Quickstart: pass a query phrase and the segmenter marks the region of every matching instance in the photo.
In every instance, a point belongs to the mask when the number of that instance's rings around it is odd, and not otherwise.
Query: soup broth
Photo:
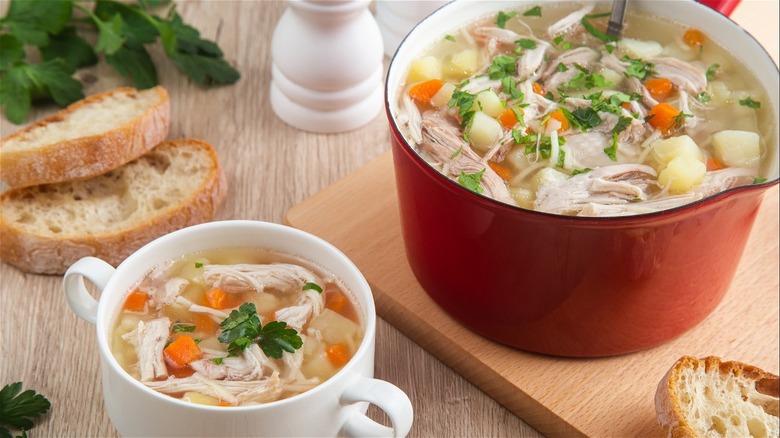
[[[617,216],[647,213],[681,206],[736,186],[766,181],[762,164],[777,138],[771,106],[749,69],[700,30],[629,10],[620,40],[605,34],[609,13],[602,5],[579,3],[541,4],[532,8],[503,11],[442,36],[441,40],[411,63],[395,117],[409,144],[438,171],[466,188],[511,205],[554,214],[589,216]]]
[[[194,403],[219,406],[237,406],[264,403],[293,396],[316,386],[329,378],[345,365],[358,349],[364,333],[361,311],[348,289],[335,277],[310,263],[284,254],[251,248],[226,248],[195,253],[156,266],[129,291],[117,316],[109,337],[110,348],[117,361],[126,372],[147,386],[162,393]]]

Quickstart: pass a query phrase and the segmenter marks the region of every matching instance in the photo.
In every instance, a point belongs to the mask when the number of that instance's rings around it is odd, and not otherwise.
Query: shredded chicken
[[[247,402],[264,403],[278,399],[282,392],[283,388],[277,371],[269,376],[259,380],[245,381],[227,381],[213,380],[196,372],[192,376],[183,378],[170,378],[166,380],[143,382],[147,387],[169,395],[177,395],[186,392],[197,392],[211,396],[221,401],[225,401],[232,404],[242,404]]]
[[[305,324],[312,318],[316,317],[322,312],[324,305],[322,294],[312,290],[307,290],[296,302],[293,306],[287,307],[276,311],[276,316],[277,320],[286,322],[288,326],[300,331]]]
[[[288,291],[299,292],[304,284],[311,283],[322,284],[322,280],[315,274],[309,270],[294,264],[275,263],[271,264],[252,264],[218,265],[211,264],[203,266],[203,277],[206,282],[227,292],[232,293],[250,291],[264,292],[267,288],[283,292]]]
[[[590,3],[576,11],[571,13],[549,26],[547,30],[547,35],[552,38],[562,33],[570,32],[573,27],[580,23],[583,18],[593,10],[595,4]]]
[[[145,322],[140,320],[135,330],[124,334],[122,338],[135,347],[138,358],[138,367],[141,381],[145,382],[168,376],[163,356],[163,351],[169,334],[170,322],[168,318],[164,317]]]

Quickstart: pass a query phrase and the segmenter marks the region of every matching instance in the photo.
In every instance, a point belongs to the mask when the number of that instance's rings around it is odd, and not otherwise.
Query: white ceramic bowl
[[[89,257],[79,260],[66,272],[63,282],[64,291],[70,306],[79,317],[96,325],[100,356],[104,399],[107,412],[118,432],[124,436],[404,436],[411,428],[413,416],[411,402],[401,390],[387,382],[373,378],[376,314],[370,287],[356,266],[340,251],[320,238],[299,230],[282,225],[253,221],[223,221],[198,225],[180,230],[157,239],[138,250],[115,269],[100,259]],[[128,289],[155,265],[196,251],[234,246],[263,248],[300,257],[320,266],[343,281],[356,298],[364,319],[364,339],[352,359],[334,376],[311,390],[290,398],[255,406],[231,407],[217,407],[192,404],[151,390],[124,371],[109,351],[108,334]],[[385,412],[393,423],[392,429],[377,423],[364,415],[369,403],[375,404]],[[99,300],[94,300],[85,287],[83,278],[88,279],[101,290]]]

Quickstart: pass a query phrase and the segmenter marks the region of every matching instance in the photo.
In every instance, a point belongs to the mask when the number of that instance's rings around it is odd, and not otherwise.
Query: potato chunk
[[[445,82],[436,94],[432,97],[430,102],[434,107],[438,108],[442,108],[446,106],[451,98],[453,93],[455,89],[455,85],[451,83]]]
[[[442,65],[440,60],[433,56],[426,56],[413,61],[411,65],[407,81],[410,83],[419,82],[431,79],[442,79]]]
[[[689,157],[703,162],[703,154],[699,147],[693,139],[686,135],[676,137],[672,137],[658,142],[653,146],[652,155],[653,166],[658,171],[663,170],[674,158],[681,157]]]
[[[470,130],[468,134],[472,145],[481,152],[486,152],[501,136],[503,132],[502,128],[498,121],[482,111],[476,111],[473,118]]]
[[[757,165],[760,159],[760,142],[759,135],[755,132],[732,130],[724,130],[712,135],[712,142],[714,151],[716,156],[721,163],[731,167],[748,167]]]
[[[489,90],[484,90],[477,93],[472,110],[480,110],[490,116],[495,118],[502,114],[505,108],[495,91],[488,89]]]
[[[699,160],[689,156],[678,156],[671,160],[666,167],[659,173],[658,182],[663,186],[667,188],[671,194],[681,194],[689,191],[701,182],[706,172],[706,165]]]
[[[648,40],[640,40],[628,38],[622,38],[618,43],[618,49],[620,53],[635,58],[646,59],[656,57],[663,51],[663,46],[656,41]]]
[[[459,80],[463,79],[471,75],[476,71],[478,64],[478,55],[476,50],[472,49],[467,49],[454,54],[443,62],[443,70],[446,77],[450,79]]]

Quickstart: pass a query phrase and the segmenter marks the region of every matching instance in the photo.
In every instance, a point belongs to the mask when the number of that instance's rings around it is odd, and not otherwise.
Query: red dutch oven
[[[766,189],[778,184],[778,70],[771,58],[751,36],[726,17],[693,1],[658,2],[633,0],[628,6],[699,28],[747,63],[765,88],[773,125],[769,155],[762,170],[767,182],[735,188],[685,206],[656,213],[625,217],[599,218],[567,217],[520,209],[471,192],[438,173],[407,144],[395,120],[401,88],[410,62],[431,44],[477,17],[520,5],[524,2],[474,2],[457,0],[442,7],[419,24],[400,45],[389,67],[386,84],[386,108],[391,127],[392,147],[403,236],[408,261],[423,290],[451,317],[483,336],[520,349],[554,355],[584,357],[617,355],[649,348],[673,339],[699,323],[717,307],[730,285]]]

